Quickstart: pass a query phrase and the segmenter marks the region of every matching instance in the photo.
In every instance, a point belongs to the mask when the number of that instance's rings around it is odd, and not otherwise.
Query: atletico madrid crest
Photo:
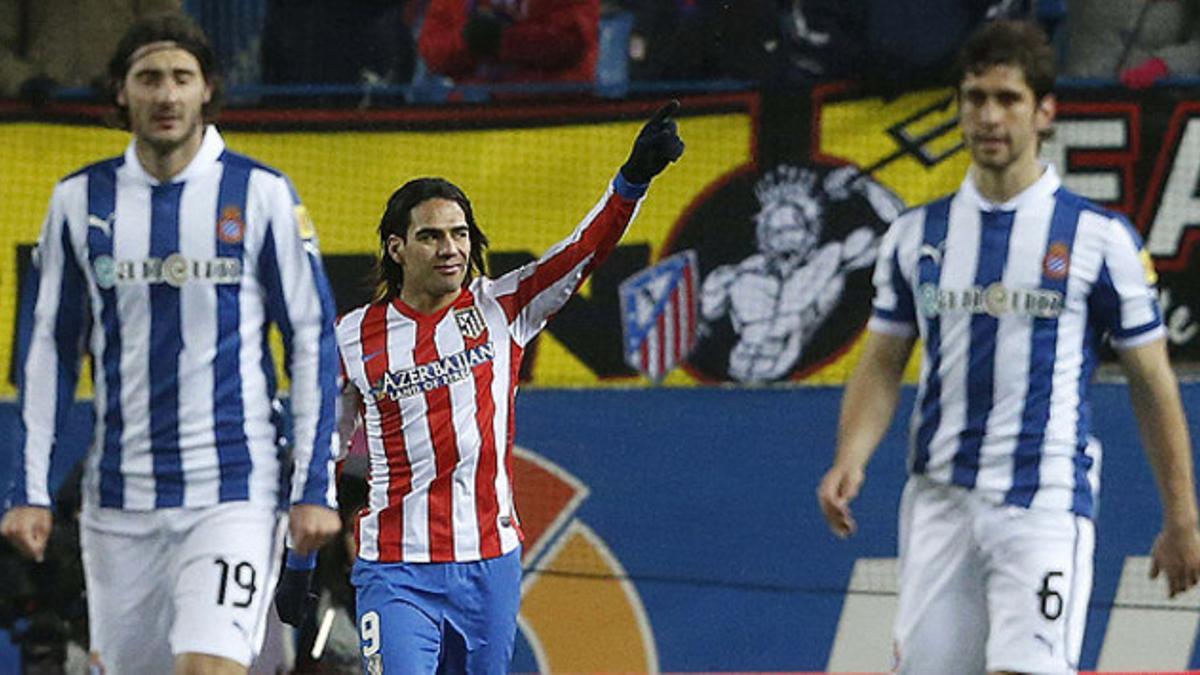
[[[477,339],[481,337],[486,329],[486,324],[481,312],[477,306],[471,305],[472,306],[454,311],[454,318],[458,328],[463,336],[468,339]]]
[[[696,344],[698,272],[697,256],[694,250],[686,250],[666,258],[626,279],[619,288],[622,314],[625,359],[628,365],[658,383],[677,365],[687,358]]]

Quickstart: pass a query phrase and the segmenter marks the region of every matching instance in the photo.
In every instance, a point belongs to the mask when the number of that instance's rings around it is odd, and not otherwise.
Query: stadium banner
[[[522,376],[527,385],[551,387],[629,387],[792,382],[813,385],[844,383],[869,312],[870,276],[879,237],[898,211],[957,189],[968,163],[955,123],[956,103],[952,90],[921,91],[887,100],[864,96],[848,86],[826,86],[813,91],[684,97],[679,125],[688,146],[686,157],[656,181],[643,210],[618,249],[529,349]],[[579,102],[533,105],[455,106],[378,111],[262,109],[226,111],[221,125],[230,147],[281,169],[291,177],[315,221],[341,311],[367,298],[364,272],[378,247],[374,232],[386,197],[404,181],[420,175],[443,175],[460,184],[472,198],[481,225],[494,243],[488,261],[494,274],[530,261],[564,236],[592,205],[623,159],[642,120],[658,102]],[[1042,148],[1044,157],[1058,166],[1067,186],[1128,216],[1141,231],[1157,270],[1174,359],[1200,362],[1200,255],[1200,106],[1194,89],[1163,89],[1135,95],[1124,90],[1084,89],[1061,92],[1055,137]],[[7,158],[0,169],[0,336],[0,367],[6,372],[0,395],[10,398],[22,282],[54,181],[86,163],[122,152],[128,135],[98,126],[99,109],[62,108],[32,116],[22,107],[0,105],[0,138]],[[647,304],[649,314],[622,310],[621,284],[680,253],[696,262],[689,272],[692,314],[669,302]],[[654,370],[629,357],[629,336],[650,336],[647,326],[666,322],[665,311],[688,318],[687,335]]]
[[[891,621],[896,607],[896,515],[905,473],[906,420],[914,397],[913,386],[904,388],[901,409],[869,468],[863,491],[852,507],[860,530],[846,541],[829,533],[815,500],[815,489],[831,459],[841,390],[837,387],[720,388],[692,389],[527,390],[518,396],[514,460],[516,504],[525,532],[523,595],[513,672],[886,672],[892,665]],[[1087,671],[1167,673],[1199,668],[1200,588],[1168,600],[1165,581],[1148,579],[1148,555],[1162,520],[1152,474],[1141,451],[1126,386],[1100,383],[1093,388],[1095,432],[1105,446],[1097,524],[1095,577],[1080,667]],[[81,402],[53,462],[56,483],[88,444],[88,406]],[[1200,428],[1200,383],[1189,383],[1181,391],[1192,429]],[[0,404],[0,438],[16,434],[15,404]],[[66,589],[56,589],[56,597],[72,601]],[[8,456],[0,451],[0,467],[9,467]],[[0,487],[9,478],[0,468]]]

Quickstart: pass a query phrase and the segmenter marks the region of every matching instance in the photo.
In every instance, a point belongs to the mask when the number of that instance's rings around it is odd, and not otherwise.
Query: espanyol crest
[[[657,382],[688,356],[696,343],[698,271],[697,256],[693,250],[686,250],[666,258],[628,278],[619,286],[623,331],[625,360],[631,367]]]

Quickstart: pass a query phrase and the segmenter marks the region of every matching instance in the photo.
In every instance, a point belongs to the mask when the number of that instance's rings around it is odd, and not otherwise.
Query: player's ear
[[[1057,109],[1057,103],[1055,95],[1051,93],[1044,96],[1038,101],[1036,112],[1038,130],[1043,131],[1048,130],[1052,125],[1056,115]]]
[[[399,265],[403,265],[402,259],[405,243],[403,238],[395,234],[391,234],[388,238],[385,247],[386,254],[394,262]]]
[[[122,107],[126,107],[128,106],[124,81],[118,83],[116,89],[116,95],[115,99],[118,106]]]

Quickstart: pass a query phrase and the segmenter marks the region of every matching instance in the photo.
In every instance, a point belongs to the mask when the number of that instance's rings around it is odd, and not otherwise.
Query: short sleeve
[[[1113,218],[1105,238],[1103,261],[1089,300],[1090,320],[1099,331],[1109,336],[1115,348],[1130,348],[1152,341],[1162,336],[1165,332],[1155,286],[1157,279],[1152,260],[1139,235],[1127,220],[1118,216]]]
[[[882,240],[873,275],[873,283],[875,290],[872,315],[869,324],[871,330],[887,334],[907,337],[916,334],[917,326],[912,279],[912,270],[905,270],[903,250],[904,234],[912,227],[911,214],[906,214],[891,225]]]

